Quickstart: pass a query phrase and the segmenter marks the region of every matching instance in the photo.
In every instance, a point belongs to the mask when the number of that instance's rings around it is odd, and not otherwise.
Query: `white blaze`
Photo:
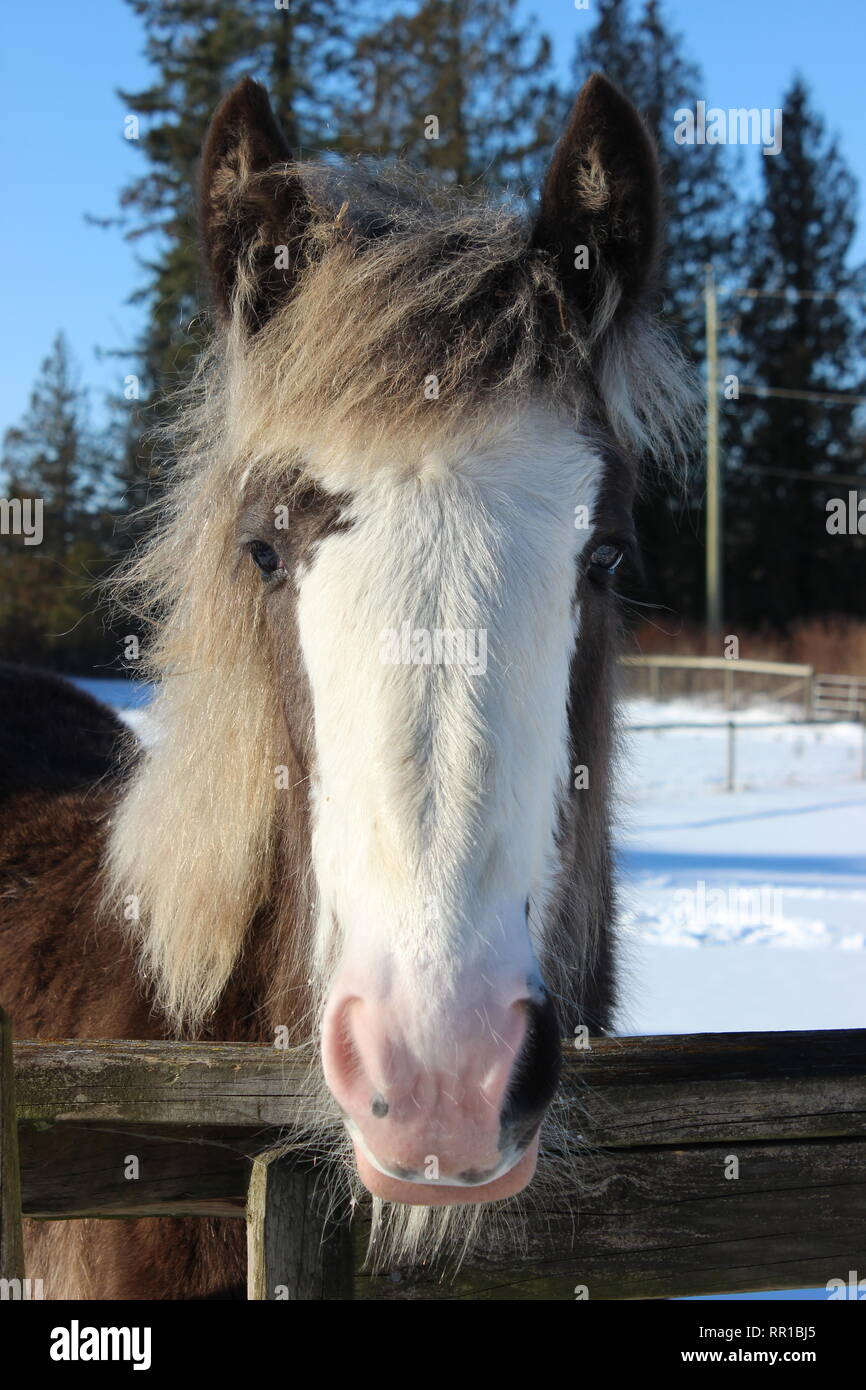
[[[575,529],[575,507],[594,507],[602,464],[571,426],[537,409],[498,434],[497,439],[450,457],[429,455],[411,472],[387,465],[354,479],[349,463],[311,456],[309,469],[327,488],[352,490],[348,527],[325,540],[299,581],[298,614],[301,648],[313,696],[317,772],[312,790],[313,865],[319,893],[317,952],[323,984],[341,953],[361,972],[389,969],[393,980],[370,982],[379,994],[397,984],[412,997],[420,1030],[436,996],[452,990],[475,967],[482,972],[498,959],[531,960],[523,903],[543,906],[552,876],[557,805],[568,770],[566,703],[578,618],[573,606],[577,557],[590,532]]]

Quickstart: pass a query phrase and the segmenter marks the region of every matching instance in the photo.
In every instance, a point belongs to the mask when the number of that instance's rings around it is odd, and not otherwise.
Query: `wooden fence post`
[[[727,723],[726,788],[730,792],[735,791],[736,777],[736,722],[732,720]]]
[[[354,1298],[354,1250],[347,1212],[339,1212],[328,1218],[321,1180],[325,1177],[322,1167],[299,1166],[296,1158],[281,1157],[274,1151],[258,1156],[253,1162],[247,1202],[248,1300],[339,1301]]]
[[[21,1218],[21,1196],[16,1109],[14,1087],[14,1072],[11,1023],[4,1011],[0,1008],[0,1278],[7,1280],[24,1280],[24,1263]]]

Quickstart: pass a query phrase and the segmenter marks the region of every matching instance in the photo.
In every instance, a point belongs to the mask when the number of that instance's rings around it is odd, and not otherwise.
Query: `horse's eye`
[[[624,552],[617,546],[610,544],[604,544],[594,549],[590,557],[590,564],[600,570],[608,574],[614,574],[622,561]]]
[[[248,547],[251,556],[263,576],[269,578],[286,569],[275,548],[263,541],[257,540],[250,543]]]

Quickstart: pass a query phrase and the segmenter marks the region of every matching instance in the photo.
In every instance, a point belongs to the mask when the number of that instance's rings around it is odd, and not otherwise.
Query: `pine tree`
[[[762,293],[730,302],[729,313],[739,312],[736,368],[742,387],[740,398],[723,405],[728,443],[725,486],[727,526],[729,611],[738,621],[783,627],[795,618],[843,611],[866,612],[864,586],[850,583],[851,565],[866,556],[866,537],[828,534],[826,504],[829,498],[847,495],[848,485],[821,481],[822,475],[862,474],[866,489],[866,465],[855,405],[799,398],[806,393],[866,393],[864,378],[866,270],[849,265],[855,229],[856,184],[820,117],[811,109],[807,87],[797,78],[783,98],[782,151],[761,159],[763,194],[750,217],[746,284]],[[762,397],[751,392],[767,389],[795,392],[796,396]]]
[[[1,466],[8,496],[42,504],[42,540],[31,547],[14,535],[0,537],[0,641],[4,655],[14,659],[72,666],[107,649],[90,588],[110,555],[112,523],[109,510],[118,503],[118,483],[105,439],[92,426],[87,397],[64,335],[59,332],[42,366],[22,422],[5,433]]]
[[[339,103],[338,118],[345,143],[357,150],[383,157],[396,154],[443,179],[465,186],[481,180],[486,184],[513,185],[522,193],[537,184],[542,159],[549,155],[559,100],[551,70],[551,47],[547,36],[531,37],[527,26],[518,21],[517,0],[424,0],[409,12],[401,11],[362,35],[354,47],[352,100]]]
[[[142,387],[142,403],[166,397],[184,380],[206,337],[206,328],[199,315],[204,303],[196,225],[195,192],[198,162],[208,123],[222,96],[239,77],[248,73],[266,82],[290,144],[299,152],[333,146],[337,135],[328,128],[329,80],[347,47],[353,9],[330,0],[302,0],[266,5],[253,0],[126,0],[145,27],[145,54],[158,76],[144,91],[120,91],[134,145],[147,160],[147,170],[122,190],[119,220],[130,240],[147,247],[142,263],[144,281],[134,298],[147,307],[147,324],[136,354]],[[159,403],[150,424],[159,424]]]
[[[100,495],[107,502],[112,491],[111,481],[104,476],[105,459],[100,444],[90,424],[87,399],[64,333],[58,332],[48,356],[43,362],[22,423],[5,432],[2,468],[12,487],[42,499],[52,524],[45,531],[44,553],[63,558],[77,538],[77,526],[81,514],[93,508]]]
[[[674,138],[676,110],[693,107],[705,90],[700,68],[685,56],[681,37],[670,29],[658,0],[647,0],[636,10],[631,0],[599,0],[596,23],[578,44],[574,75],[577,86],[594,70],[603,71],[639,108],[654,138],[659,154],[666,228],[660,303],[662,315],[694,364],[702,362],[705,350],[702,292],[706,264],[712,262],[721,278],[731,274],[742,212],[731,182],[729,152],[720,146],[678,144]],[[688,616],[700,616],[703,609],[703,466],[700,446],[697,442],[691,479],[684,494],[681,483],[650,479],[637,511],[649,597]]]

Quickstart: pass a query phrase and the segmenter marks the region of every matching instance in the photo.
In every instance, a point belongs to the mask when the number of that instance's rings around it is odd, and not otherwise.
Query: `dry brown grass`
[[[746,631],[735,628],[728,629],[739,637],[739,658],[810,664],[818,673],[866,675],[866,622],[853,619],[830,618],[809,620],[795,624],[786,636],[766,630]],[[635,631],[628,649],[634,654],[688,656],[696,655],[723,656],[724,650],[717,640],[712,639],[702,625],[687,625],[674,636],[647,623]]]

